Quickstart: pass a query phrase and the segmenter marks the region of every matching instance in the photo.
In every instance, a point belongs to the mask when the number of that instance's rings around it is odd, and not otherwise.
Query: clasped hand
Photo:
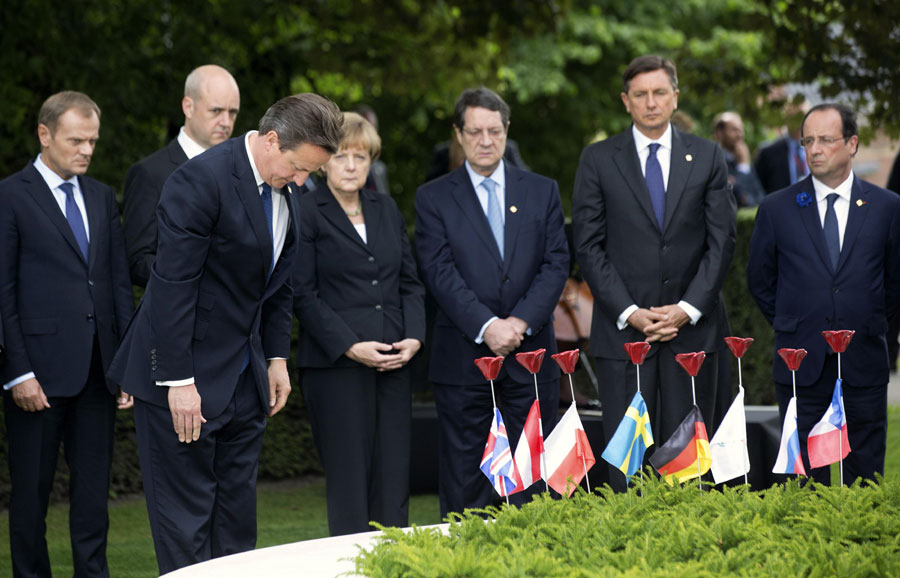
[[[401,368],[409,362],[422,345],[418,339],[408,338],[391,344],[374,341],[357,342],[350,347],[345,354],[349,358],[368,367],[381,371],[389,371]]]
[[[511,316],[505,319],[497,319],[488,325],[483,334],[483,341],[495,355],[505,357],[520,346],[523,339],[528,328],[528,324],[520,318]]]
[[[678,330],[691,319],[684,310],[676,304],[638,309],[629,316],[627,323],[644,334],[648,343],[672,341],[677,336]]]

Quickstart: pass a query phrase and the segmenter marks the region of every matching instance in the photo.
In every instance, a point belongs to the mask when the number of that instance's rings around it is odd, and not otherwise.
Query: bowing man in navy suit
[[[288,187],[301,184],[336,151],[342,119],[336,105],[318,95],[304,94],[284,98],[271,106],[259,123],[259,129],[221,144],[179,167],[165,183],[158,208],[158,251],[146,292],[109,372],[135,397],[135,416],[145,494],[161,574],[208,559],[254,548],[256,541],[256,476],[266,419],[282,409],[291,389],[286,364],[290,346],[292,289],[290,279],[299,243],[299,196]]]
[[[42,153],[19,172],[0,182],[0,312],[7,359],[0,369],[8,441],[11,488],[9,517],[13,575],[17,577],[51,576],[45,533],[45,519],[61,440],[70,474],[70,531],[75,577],[109,577],[106,556],[108,522],[107,503],[113,447],[117,386],[103,377],[134,309],[116,198],[112,189],[86,175],[99,134],[101,110],[87,95],[69,91],[56,94],[45,100],[37,121]],[[132,406],[126,395],[118,400],[121,408]]]
[[[493,488],[478,467],[493,419],[491,388],[473,362],[481,356],[507,356],[495,386],[511,444],[515,447],[535,395],[533,377],[513,359],[516,352],[546,348],[546,359],[538,376],[543,432],[547,436],[555,424],[559,397],[558,368],[549,356],[557,351],[551,317],[569,272],[569,257],[557,182],[513,167],[502,160],[509,127],[509,107],[497,94],[485,88],[463,91],[454,110],[455,132],[467,159],[463,166],[420,187],[416,196],[416,247],[423,281],[439,307],[434,323],[429,375],[433,385],[440,426],[440,495],[442,515],[491,504]]]
[[[760,205],[751,241],[747,273],[749,290],[775,332],[775,348],[803,348],[809,352],[796,374],[798,427],[804,464],[811,476],[824,484],[830,481],[829,467],[810,470],[806,442],[811,427],[823,416],[831,400],[837,374],[837,358],[820,333],[824,330],[853,330],[857,331],[841,360],[844,400],[851,452],[844,461],[844,482],[851,483],[858,477],[874,480],[874,473],[884,473],[889,367],[886,338],[887,320],[900,303],[900,196],[859,179],[851,170],[852,159],[858,149],[858,132],[855,112],[841,104],[823,104],[813,107],[804,118],[801,137],[812,176],[766,198]],[[772,372],[782,417],[792,396],[792,375],[776,354]]]

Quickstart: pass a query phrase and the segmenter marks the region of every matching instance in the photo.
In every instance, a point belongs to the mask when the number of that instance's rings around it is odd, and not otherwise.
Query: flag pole
[[[585,477],[586,482],[589,493],[591,490],[586,464],[585,456],[582,453],[582,459]],[[571,372],[568,376],[570,384],[570,388],[572,399],[572,403],[575,404],[575,399],[573,379]],[[543,458],[543,452],[542,454],[542,460]]]
[[[542,421],[540,409],[540,400],[539,395],[537,375],[536,373],[532,373],[534,380],[536,400],[538,401],[538,411],[539,417],[538,422],[541,438],[543,440],[543,434]],[[545,452],[542,451],[540,456],[541,458],[541,465],[542,471],[546,473],[547,471],[545,460]],[[545,491],[549,492],[549,484],[545,478]],[[573,394],[573,404],[574,402],[574,392]]]
[[[496,411],[497,408],[496,403],[494,388],[493,379],[490,380],[492,397],[493,409]],[[507,490],[505,497],[507,505],[508,506],[510,506],[510,503],[508,491]]]
[[[702,476],[700,460],[699,451],[697,453],[698,486],[702,492]],[[693,405],[696,406],[697,404],[696,400],[695,383],[695,378],[692,374],[691,377],[692,391]]]
[[[637,379],[637,392],[639,393],[641,392],[640,381],[640,365],[636,365]]]
[[[742,374],[741,357],[737,357],[738,368],[739,384],[739,388],[742,389]],[[749,484],[748,479],[748,474],[745,470],[744,475],[745,486]],[[745,439],[741,442],[745,445],[745,453],[747,450],[747,440]],[[745,428],[745,437],[746,439],[746,426]]]
[[[839,465],[840,483],[840,487],[843,487],[843,436],[842,433],[839,437]],[[838,380],[841,380],[841,354],[839,351],[837,354],[838,372]],[[843,415],[844,409],[843,404],[841,398],[841,410]],[[842,419],[846,419],[845,414]]]

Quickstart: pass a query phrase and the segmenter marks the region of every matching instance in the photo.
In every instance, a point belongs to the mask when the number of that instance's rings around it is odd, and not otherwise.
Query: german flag
[[[673,484],[675,478],[681,483],[709,472],[711,464],[710,448],[706,428],[699,408],[695,404],[692,409],[676,430],[670,439],[658,449],[649,461],[669,484]]]

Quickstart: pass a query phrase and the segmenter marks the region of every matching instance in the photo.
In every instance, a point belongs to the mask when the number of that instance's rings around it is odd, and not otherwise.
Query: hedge
[[[738,214],[737,249],[724,290],[733,335],[756,339],[743,360],[743,372],[747,404],[774,404],[775,399],[770,377],[772,358],[773,336],[770,328],[755,306],[746,289],[745,272],[747,257],[747,249],[755,215],[755,209],[741,209]],[[297,382],[293,356],[289,363],[292,373],[293,392],[285,409],[269,422],[260,462],[260,479],[274,480],[321,472],[308,421]],[[116,429],[116,443],[112,475],[111,492],[113,496],[129,494],[142,491],[133,419],[130,412],[119,412]],[[60,459],[53,495],[54,500],[63,497],[67,494],[66,468],[64,460]],[[8,506],[9,492],[8,468],[0,467],[0,506]],[[0,448],[0,460],[6,463],[7,449],[4,442]],[[6,436],[4,420],[0,420],[0,431],[4,440]],[[296,322],[294,336],[294,351],[296,344]],[[732,358],[726,351],[725,356]]]

